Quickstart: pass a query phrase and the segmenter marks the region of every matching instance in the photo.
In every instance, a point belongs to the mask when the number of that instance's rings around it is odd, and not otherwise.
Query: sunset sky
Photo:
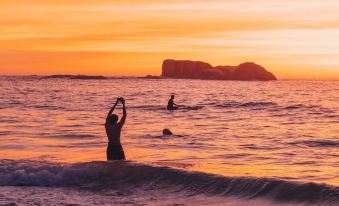
[[[312,78],[339,79],[339,5],[338,0],[220,0],[203,1],[199,0],[153,0],[50,0],[0,0],[0,74],[10,75],[43,74],[98,74],[111,76],[132,75],[139,76],[149,74],[160,75],[162,61],[167,58],[200,60],[216,65],[236,65],[246,61],[252,61],[262,65],[281,79],[288,78]]]

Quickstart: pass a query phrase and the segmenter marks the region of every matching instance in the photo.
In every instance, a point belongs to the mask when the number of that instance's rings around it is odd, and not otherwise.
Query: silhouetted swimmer
[[[167,135],[165,136],[169,135],[173,135],[173,134],[169,129],[165,128],[164,130],[163,128],[163,135]]]
[[[178,109],[178,105],[174,103],[174,97],[176,96],[172,95],[171,96],[171,97],[168,102],[167,109],[168,110],[177,110]]]
[[[108,139],[107,154],[107,160],[125,160],[125,156],[124,151],[120,142],[121,130],[125,123],[127,115],[125,104],[125,100],[121,97],[119,98],[118,98],[113,106],[108,113],[106,119],[105,128]],[[119,102],[121,102],[123,106],[123,116],[120,120],[118,123],[118,115],[114,114],[112,114],[115,108]]]

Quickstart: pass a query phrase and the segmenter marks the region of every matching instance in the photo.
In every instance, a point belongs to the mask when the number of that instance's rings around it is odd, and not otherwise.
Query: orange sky
[[[112,76],[119,75],[132,75],[161,74],[161,62],[167,58],[201,60],[216,65],[236,65],[245,61],[253,61],[264,66],[281,78],[316,78],[339,79],[339,4],[337,0],[223,0],[202,1],[198,0],[137,0],[33,0],[0,1],[0,74],[99,74]]]

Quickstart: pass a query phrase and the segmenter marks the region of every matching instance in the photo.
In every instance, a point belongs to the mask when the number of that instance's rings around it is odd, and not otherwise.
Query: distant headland
[[[120,79],[131,79],[135,78],[142,79],[166,79],[170,78],[175,79],[190,79],[213,80],[242,80],[246,81],[251,80],[268,81],[273,80],[277,80],[274,74],[268,71],[263,67],[257,64],[250,62],[243,63],[237,66],[216,66],[214,67],[208,63],[200,61],[180,60],[167,59],[163,61],[162,68],[162,74],[159,76],[149,75],[142,77],[108,77],[102,76],[80,75],[56,75],[42,76],[40,77],[35,75],[30,76],[45,79],[68,79],[91,80]]]
[[[162,77],[166,78],[187,79],[192,79],[215,80],[258,80],[262,81],[277,80],[277,79],[272,73],[268,71],[263,67],[257,64],[250,62],[243,63],[237,66],[219,66],[213,67],[208,63],[200,61],[182,60],[177,60],[167,59],[163,61],[162,68]]]
[[[107,79],[107,77],[103,76],[97,76],[81,75],[50,75],[48,76],[44,76],[41,78],[50,79],[62,78],[71,79]]]

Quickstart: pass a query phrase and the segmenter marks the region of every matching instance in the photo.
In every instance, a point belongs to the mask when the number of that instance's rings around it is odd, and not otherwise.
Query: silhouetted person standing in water
[[[115,104],[114,105],[110,110],[106,118],[105,128],[108,139],[107,154],[107,160],[125,160],[125,155],[120,141],[121,131],[122,128],[125,123],[127,115],[126,109],[125,106],[125,101],[122,97],[117,99]],[[118,117],[116,114],[112,114],[115,108],[119,102],[121,102],[123,106],[123,116],[120,120],[118,123]]]
[[[167,109],[168,110],[174,110],[178,109],[178,105],[174,103],[174,97],[176,96],[172,95],[171,96],[171,97],[168,102]]]

